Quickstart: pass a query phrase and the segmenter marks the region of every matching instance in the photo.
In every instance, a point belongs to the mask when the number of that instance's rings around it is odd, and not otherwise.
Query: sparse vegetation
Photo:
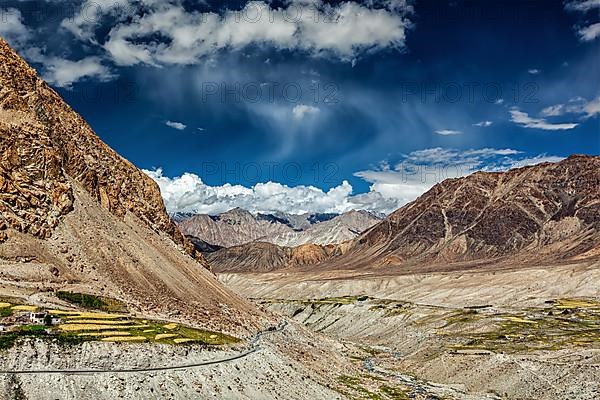
[[[381,384],[382,379],[376,376],[368,375],[361,377],[343,375],[338,377],[338,381],[343,387],[339,391],[347,397],[351,399],[364,400],[407,400],[411,397],[409,397],[405,388]]]
[[[561,299],[550,303],[548,308],[528,309],[518,314],[494,313],[480,313],[476,315],[463,312],[453,314],[447,317],[447,324],[438,333],[451,337],[459,342],[449,346],[456,350],[470,349],[477,350],[488,350],[494,352],[516,353],[537,350],[554,350],[574,346],[590,346],[600,344],[600,303],[584,300]],[[473,327],[482,321],[486,322],[479,325],[488,327],[485,331],[473,333]]]
[[[62,291],[59,291],[55,293],[58,298],[88,309],[93,309],[105,311],[119,311],[124,309],[124,305],[120,302],[114,299],[113,299],[86,294]]]

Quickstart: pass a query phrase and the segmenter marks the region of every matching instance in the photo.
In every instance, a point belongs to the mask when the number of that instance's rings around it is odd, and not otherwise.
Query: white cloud
[[[94,78],[103,81],[109,80],[114,77],[109,68],[103,65],[101,61],[98,57],[88,57],[77,61],[73,61],[56,57],[45,57],[42,61],[45,68],[41,77],[50,84],[60,87],[69,88],[76,82],[88,78]]]
[[[8,41],[13,47],[21,47],[30,37],[30,33],[27,27],[23,23],[22,15],[20,11],[14,8],[2,9],[0,7],[0,35]]]
[[[565,111],[565,107],[564,104],[558,104],[556,105],[550,106],[545,108],[541,111],[541,115],[546,116],[559,116],[564,115]]]
[[[143,171],[158,183],[167,208],[171,212],[194,212],[212,214],[220,213],[236,207],[241,207],[252,212],[272,212],[279,211],[293,213],[316,212],[332,212],[339,213],[362,207],[360,201],[364,201],[363,197],[358,197],[358,202],[353,202],[352,187],[346,180],[339,185],[327,191],[311,186],[299,186],[291,187],[273,182],[259,183],[251,187],[227,184],[220,186],[210,186],[205,184],[198,175],[186,173],[179,177],[171,178],[163,176],[162,170]]]
[[[293,107],[292,112],[294,119],[298,120],[302,120],[305,116],[318,114],[321,110],[317,107],[312,106],[303,104],[300,104]]]
[[[565,9],[573,11],[577,11],[583,13],[593,10],[600,7],[600,0],[575,0],[565,4]],[[600,37],[600,22],[585,26],[578,29],[577,33],[581,41],[591,41],[599,37]]]
[[[582,0],[578,1],[573,1],[566,3],[565,8],[570,10],[574,10],[582,12],[586,12],[591,10],[595,8],[600,8],[600,0]]]
[[[189,172],[174,178],[165,177],[162,170],[144,171],[158,183],[169,212],[194,212],[212,214],[220,213],[236,207],[244,208],[252,212],[261,212],[266,213],[278,211],[290,213],[319,212],[339,213],[355,209],[364,209],[381,213],[389,213],[418,197],[437,183],[445,179],[464,176],[478,170],[491,171],[499,171],[547,161],[560,161],[560,157],[542,155],[527,157],[522,152],[512,149],[502,149],[486,148],[461,151],[452,149],[432,148],[413,152],[403,156],[403,160],[391,168],[387,163],[383,163],[376,169],[360,171],[353,174],[371,183],[369,192],[354,195],[352,186],[346,181],[327,191],[311,186],[298,186],[292,187],[274,182],[259,183],[251,187],[227,184],[220,186],[209,186],[198,176]]]
[[[599,96],[589,101],[581,97],[572,98],[567,104],[557,104],[545,108],[541,111],[541,115],[546,116],[561,116],[567,114],[573,114],[580,115],[584,119],[592,118],[600,114],[600,96]]]
[[[168,120],[170,121],[166,121],[165,124],[170,127],[177,130],[185,130],[187,126],[187,125],[184,124],[180,122],[172,121]]]
[[[578,30],[578,34],[581,40],[586,41],[591,41],[595,39],[600,36],[600,23],[597,23],[581,28]]]
[[[462,131],[447,129],[444,129],[440,130],[436,130],[435,133],[439,135],[445,136],[460,135],[464,133]]]
[[[110,16],[113,20],[113,26],[103,46],[118,65],[146,64],[151,65],[194,64],[222,49],[241,49],[249,45],[266,46],[283,50],[300,50],[316,56],[329,54],[347,61],[354,59],[362,53],[387,48],[404,48],[406,31],[412,25],[406,16],[413,9],[404,1],[372,2],[365,6],[352,0],[334,5],[318,0],[310,1],[291,1],[283,8],[275,8],[265,1],[248,1],[240,11],[223,10],[220,14],[209,12],[204,13],[187,11],[177,0],[158,1],[154,0],[133,1],[129,0],[87,0],[76,15],[63,21],[62,26],[81,40],[96,42],[95,31],[103,17]]]
[[[86,57],[76,61],[69,60],[61,57],[49,56],[45,55],[39,47],[33,46],[30,43],[32,36],[28,28],[23,23],[21,12],[13,8],[7,9],[0,9],[0,36],[4,37],[7,41],[29,60],[43,65],[42,78],[52,85],[65,88],[70,88],[72,84],[86,78],[94,78],[102,81],[111,80],[114,76],[108,67],[104,65],[99,57]]]
[[[585,114],[585,118],[590,118],[600,114],[600,96],[597,97],[597,98],[590,101],[585,104],[584,104],[582,109]]]
[[[526,113],[519,110],[515,108],[510,110],[511,117],[511,121],[523,127],[530,128],[538,129],[555,131],[560,130],[569,130],[574,128],[578,126],[578,123],[551,123],[546,120],[542,118],[535,118],[531,117]]]
[[[481,121],[477,123],[473,124],[473,126],[484,127],[488,127],[492,125],[493,123],[492,121],[484,120],[486,121]]]
[[[530,74],[535,75],[540,73],[541,71],[538,69],[529,69],[528,72]]]
[[[500,104],[504,103],[504,99],[502,98],[498,98],[494,103],[498,105],[500,105]]]

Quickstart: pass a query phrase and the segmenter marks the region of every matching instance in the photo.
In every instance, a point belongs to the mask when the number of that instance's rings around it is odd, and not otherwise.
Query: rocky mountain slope
[[[206,254],[207,258],[213,267],[215,272],[268,272],[281,269],[315,265],[341,255],[347,244],[327,245],[305,244],[294,247],[281,246],[265,242],[256,241],[242,245],[226,248]]]
[[[178,225],[181,231],[186,235],[195,237],[209,244],[224,247],[236,246],[253,241],[265,236],[274,236],[280,234],[293,232],[293,228],[277,220],[270,218],[263,218],[259,215],[255,217],[252,213],[240,208],[236,208],[216,216],[211,216],[203,214],[198,214],[179,221]]]
[[[282,213],[270,214],[253,214],[241,208],[237,208],[216,216],[202,215],[177,215],[176,219],[182,232],[207,244],[225,247],[239,246],[255,241],[266,242],[282,246],[293,247],[308,243],[325,244],[341,243],[354,238],[367,229],[380,221],[378,217],[366,211],[351,211],[340,215],[332,214],[307,214],[295,215]]]
[[[205,268],[208,264],[199,252],[180,232],[167,214],[157,185],[142,172],[103,143],[80,116],[72,109],[0,38],[0,242],[0,295],[33,296],[38,302],[58,288],[113,297],[123,301],[134,312],[179,319],[225,331],[243,331],[257,326],[260,313],[252,306],[219,284]]]
[[[259,244],[221,250],[210,257],[218,271],[252,272],[291,267],[301,267],[319,269],[370,269],[387,267],[405,272],[469,267],[489,263],[509,265],[551,263],[600,257],[600,157],[576,155],[557,163],[547,163],[496,173],[479,172],[463,178],[449,179],[437,185],[418,199],[396,211],[382,221],[351,241],[340,246],[312,247],[311,257],[303,257],[304,262],[291,262],[293,252],[304,253],[304,249],[281,249]],[[260,250],[262,255],[254,256]]]
[[[382,220],[373,214],[363,210],[358,211],[354,210],[349,212],[339,215],[329,220],[312,225],[303,231],[281,234],[271,237],[266,237],[261,240],[282,246],[294,247],[306,244],[318,244],[322,245],[333,244],[338,244],[353,239],[363,232]]]
[[[478,172],[466,177],[443,181],[416,200],[398,210],[354,240],[347,253],[334,262],[336,266],[373,268],[388,265],[445,265],[453,263],[469,263],[510,259],[514,262],[557,262],[562,260],[600,256],[600,157],[576,155],[557,163],[547,163],[495,173]]]

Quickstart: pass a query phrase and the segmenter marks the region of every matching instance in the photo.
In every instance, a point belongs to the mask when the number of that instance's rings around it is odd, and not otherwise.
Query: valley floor
[[[544,400],[569,399],[588,400],[600,398],[600,284],[600,269],[598,264],[580,264],[490,272],[467,271],[434,274],[387,276],[350,276],[348,271],[308,275],[291,273],[221,275],[220,279],[235,290],[248,296],[268,310],[284,315],[318,332],[356,346],[356,352],[348,355],[361,369],[402,382],[410,376],[422,381],[434,381],[480,398],[495,398]],[[369,378],[345,381],[350,385],[369,384]]]

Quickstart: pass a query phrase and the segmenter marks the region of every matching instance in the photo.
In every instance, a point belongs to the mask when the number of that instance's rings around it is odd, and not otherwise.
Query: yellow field
[[[55,310],[49,310],[47,311],[51,314],[58,315],[79,315],[80,313],[81,312],[73,311]]]
[[[6,303],[0,302],[0,308],[6,308],[11,306],[11,304],[10,303]]]
[[[186,343],[187,342],[194,341],[194,339],[184,338],[177,338],[173,340],[176,344]]]
[[[10,309],[17,311],[36,311],[38,308],[35,306],[21,305],[17,305],[19,306],[14,306]]]
[[[122,320],[116,320],[118,321],[110,320],[105,320],[99,319],[101,320],[91,319],[69,319],[68,323],[75,324],[92,324],[113,325],[127,325],[132,323],[134,321]]]
[[[58,326],[61,330],[69,332],[85,331],[108,330],[115,330],[115,325],[95,324],[80,324],[72,323],[74,324],[68,323],[70,324],[65,324]],[[145,328],[149,325],[131,325],[126,327],[129,329]]]
[[[517,317],[509,316],[510,317],[506,317],[505,319],[512,322],[522,323],[533,324],[537,324],[537,322]]]
[[[177,328],[178,326],[177,324],[173,323],[165,325],[164,324],[164,328],[171,330],[173,330]]]
[[[102,338],[101,341],[114,342],[121,342],[140,341],[144,341],[148,338],[146,338],[142,336],[115,336],[111,337]]]
[[[178,336],[175,334],[159,334],[155,336],[155,340],[159,340],[163,339],[172,338]]]
[[[68,317],[70,319],[115,319],[128,317],[126,315],[118,314],[95,313],[93,312],[81,312],[79,313],[78,313]]]
[[[582,300],[564,299],[561,299],[557,300],[557,308],[561,309],[582,308],[590,308],[596,307],[600,306],[596,303],[591,302]]]
[[[88,337],[109,336],[131,336],[131,333],[126,331],[106,331],[102,332],[90,332],[78,334],[78,336],[84,337]]]

